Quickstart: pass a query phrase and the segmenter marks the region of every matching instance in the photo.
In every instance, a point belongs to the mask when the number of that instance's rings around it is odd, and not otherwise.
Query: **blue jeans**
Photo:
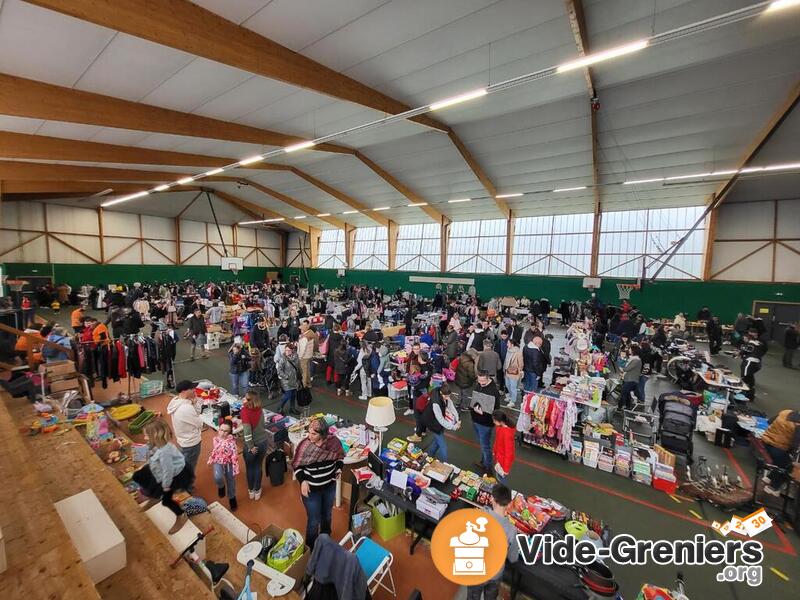
[[[199,443],[194,446],[184,448],[183,446],[179,448],[180,452],[183,454],[186,464],[191,467],[192,473],[196,475],[196,469],[201,450],[201,443]],[[192,483],[192,489],[186,490],[192,494],[194,487]]]
[[[214,463],[213,465],[213,474],[214,480],[218,488],[226,487],[226,494],[229,499],[235,498],[236,494],[235,481],[233,470],[233,466],[229,464],[223,465]]]
[[[481,448],[481,463],[487,470],[491,472],[493,468],[492,441],[492,427],[490,426],[473,423],[473,426]]]
[[[519,378],[506,376],[505,379],[505,384],[510,401],[516,403],[518,398],[518,392]]]
[[[633,404],[631,397],[631,392],[637,392],[639,386],[638,382],[624,382],[621,391],[619,403],[619,408],[631,408]]]
[[[249,377],[249,372],[246,371],[242,373],[230,373],[231,387],[230,393],[237,397],[242,396],[248,391]]]
[[[286,404],[289,404],[289,408],[293,411],[296,410],[295,404],[296,394],[296,390],[292,389],[293,390],[284,390],[280,406],[278,411],[282,413]]]
[[[335,498],[335,494],[336,486],[334,482],[320,489],[316,490],[312,488],[308,497],[301,496],[307,514],[306,543],[312,549],[315,542],[320,533],[331,534],[332,509]]]
[[[641,375],[638,384],[637,389],[637,393],[640,402],[645,403],[646,399],[645,390],[646,383],[648,379],[647,375]]]
[[[433,433],[433,441],[426,451],[433,458],[438,458],[440,461],[447,462],[448,458],[447,445],[444,432],[439,433]]]
[[[245,448],[243,453],[244,457],[246,476],[248,486],[248,490],[257,491],[261,489],[262,482],[263,468],[264,461],[267,451],[267,441],[252,447],[257,448],[257,453],[250,453],[251,448]]]
[[[524,391],[533,391],[537,390],[539,386],[538,377],[535,372],[524,371],[522,382]]]

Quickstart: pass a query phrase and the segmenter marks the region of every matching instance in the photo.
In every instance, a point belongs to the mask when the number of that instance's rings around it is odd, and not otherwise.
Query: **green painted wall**
[[[783,302],[800,302],[800,284],[676,281],[661,281],[654,284],[647,284],[642,291],[632,293],[631,301],[650,316],[672,316],[679,311],[694,315],[701,306],[707,305],[726,322],[732,322],[738,312],[751,312],[753,300],[767,300]],[[12,278],[26,275],[53,276],[55,283],[65,282],[73,286],[85,284],[122,283],[186,280],[209,281],[233,280],[232,274],[213,266],[56,264],[36,263],[6,263],[5,272]],[[479,296],[486,298],[496,295],[510,295],[549,298],[555,305],[562,299],[583,299],[589,296],[582,286],[582,278],[533,276],[477,275],[450,273],[444,277],[474,277]],[[321,283],[330,288],[343,284],[363,283],[382,287],[389,292],[399,288],[433,296],[434,284],[409,283],[409,275],[438,276],[438,273],[347,270],[343,280],[339,279],[333,269],[308,269],[311,283]],[[269,267],[246,267],[235,280],[243,282],[264,281]],[[604,279],[598,294],[604,302],[617,302],[618,296],[615,283],[626,280]],[[284,278],[302,273],[299,269],[283,269]]]
[[[750,313],[754,299],[784,302],[800,302],[800,284],[741,283],[734,282],[660,281],[653,284],[646,284],[641,291],[632,293],[631,302],[652,317],[673,316],[678,312],[685,312],[692,316],[705,304],[725,322],[733,322],[738,312]],[[563,299],[586,299],[589,295],[582,287],[582,277],[553,277],[514,275],[477,275],[450,273],[443,277],[470,277],[475,279],[477,292],[483,298],[499,295],[546,297],[555,305]],[[361,283],[382,287],[388,292],[399,288],[432,296],[435,284],[409,283],[409,275],[438,276],[438,273],[371,271],[347,270],[343,280],[338,278],[334,269],[308,269],[308,273],[311,283],[321,283],[328,287]],[[603,301],[618,303],[616,283],[631,281],[604,278],[598,294]],[[304,282],[300,269],[284,269],[284,278],[298,274]]]
[[[218,266],[158,265],[110,264],[105,265],[89,264],[7,263],[3,266],[10,278],[28,275],[52,276],[55,283],[66,283],[74,287],[86,284],[96,285],[100,284],[166,281],[179,281],[189,279],[197,281],[228,281],[255,282],[264,281],[268,270],[276,270],[263,267],[246,267],[235,278],[231,272],[223,272]]]

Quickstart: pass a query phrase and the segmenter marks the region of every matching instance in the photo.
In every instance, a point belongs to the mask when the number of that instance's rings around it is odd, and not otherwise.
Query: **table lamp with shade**
[[[367,409],[365,420],[379,435],[379,447],[378,452],[380,452],[382,447],[382,436],[383,432],[387,431],[389,426],[395,422],[396,418],[395,412],[392,400],[388,397],[374,397],[370,399]]]

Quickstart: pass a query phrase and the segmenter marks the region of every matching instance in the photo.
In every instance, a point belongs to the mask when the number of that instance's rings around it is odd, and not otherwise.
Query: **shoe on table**
[[[407,441],[415,443],[419,443],[422,441],[422,437],[419,436],[415,434],[411,434],[413,435],[407,436]]]
[[[405,416],[410,416],[414,414],[414,412],[412,409],[408,409],[402,414]]]

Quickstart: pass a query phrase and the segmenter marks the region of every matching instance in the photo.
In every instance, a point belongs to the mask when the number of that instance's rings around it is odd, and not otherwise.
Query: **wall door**
[[[796,322],[800,322],[800,303],[788,303],[765,301],[754,301],[753,308],[753,316],[763,318],[769,338],[782,344],[787,323]]]

